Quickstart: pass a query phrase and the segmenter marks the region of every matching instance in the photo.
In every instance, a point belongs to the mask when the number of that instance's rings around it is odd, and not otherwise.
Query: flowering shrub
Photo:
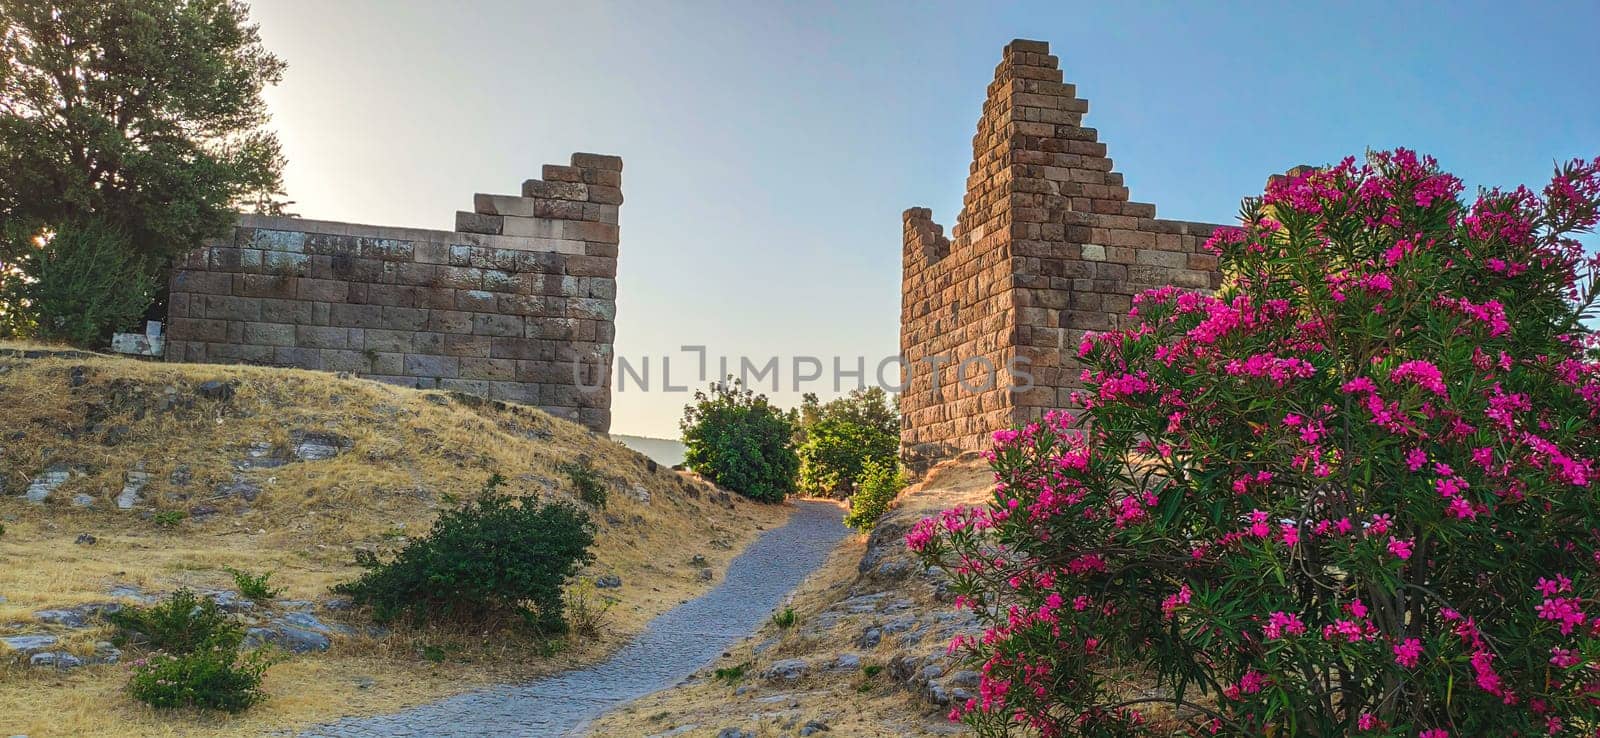
[[[134,662],[128,688],[133,697],[156,708],[165,709],[192,707],[238,713],[267,698],[261,687],[262,677],[272,660],[259,649],[242,656],[224,644],[211,644],[193,652],[174,655],[159,652],[147,658]]]
[[[1124,736],[1176,730],[1198,735],[1363,736],[1595,735],[1600,720],[1600,498],[1595,493],[1600,384],[1595,335],[1582,322],[1594,298],[1593,266],[1570,235],[1593,227],[1600,194],[1600,159],[1563,166],[1543,193],[1486,191],[1469,206],[1458,200],[1461,183],[1426,159],[1403,149],[1275,180],[1260,199],[1246,200],[1241,227],[1219,229],[1207,245],[1221,260],[1226,284],[1215,297],[1163,287],[1138,297],[1125,329],[1090,337],[1079,349],[1085,367],[1078,415],[1058,411],[1027,427],[997,433],[991,459],[998,479],[992,502],[923,520],[907,537],[912,550],[951,573],[960,605],[976,610],[988,630],[951,646],[982,665],[979,695],[952,711],[987,735],[1017,730],[1049,736]],[[1108,669],[1133,670],[1158,688],[1133,699],[1107,686]]]

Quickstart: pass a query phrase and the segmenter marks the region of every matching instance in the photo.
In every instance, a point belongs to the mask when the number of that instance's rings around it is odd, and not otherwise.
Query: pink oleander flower
[[[1409,381],[1436,395],[1443,397],[1447,395],[1447,389],[1444,382],[1442,373],[1434,363],[1423,360],[1413,360],[1401,364],[1390,373],[1390,381],[1397,384]]]
[[[1412,557],[1414,543],[1412,539],[1408,539],[1390,538],[1387,547],[1388,552],[1402,560],[1408,560]]]
[[[1415,668],[1419,662],[1423,650],[1420,640],[1415,638],[1409,638],[1392,647],[1396,663],[1407,668]]]
[[[1291,635],[1298,635],[1306,632],[1306,627],[1298,615],[1278,611],[1270,614],[1267,625],[1263,626],[1263,635],[1269,640],[1274,640]]]

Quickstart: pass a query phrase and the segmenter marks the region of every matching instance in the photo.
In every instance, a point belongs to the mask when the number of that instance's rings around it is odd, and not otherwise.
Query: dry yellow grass
[[[668,469],[649,470],[644,457],[571,423],[525,408],[503,408],[317,372],[249,367],[165,364],[107,357],[25,359],[0,355],[0,477],[7,493],[0,495],[0,633],[48,631],[67,637],[68,649],[84,653],[111,634],[105,627],[70,633],[32,623],[36,609],[108,601],[107,588],[131,584],[159,594],[181,587],[231,589],[226,567],[272,574],[285,599],[322,599],[331,585],[356,576],[355,550],[393,550],[409,535],[422,535],[440,510],[474,496],[492,471],[505,475],[510,493],[570,497],[560,465],[586,454],[610,484],[610,503],[601,514],[592,574],[617,573],[626,585],[603,593],[616,599],[599,638],[571,641],[554,657],[538,657],[528,641],[461,632],[401,631],[381,640],[342,639],[326,654],[295,657],[270,669],[265,687],[272,698],[240,717],[153,712],[123,694],[127,666],[96,666],[68,672],[0,666],[0,734],[99,736],[124,735],[254,735],[351,714],[379,713],[497,681],[516,680],[598,659],[637,633],[650,618],[708,589],[688,560],[699,553],[718,574],[759,531],[782,523],[787,509],[750,503]],[[254,442],[285,450],[293,431],[329,432],[350,439],[350,449],[333,459],[236,472],[261,487],[259,499],[213,498]],[[18,496],[33,476],[55,463],[73,467],[73,475],[40,506]],[[144,512],[114,509],[127,470],[148,472]],[[214,379],[236,382],[236,395],[226,403],[194,397],[195,385]],[[163,528],[151,512],[218,507],[218,514]],[[449,657],[437,665],[420,657],[423,644],[449,644]],[[90,510],[68,504],[79,493],[94,498]],[[83,367],[83,385],[69,388],[71,368]],[[97,537],[95,545],[74,545],[82,532]],[[116,445],[106,445],[107,434],[122,434]],[[177,409],[158,412],[172,396]]]

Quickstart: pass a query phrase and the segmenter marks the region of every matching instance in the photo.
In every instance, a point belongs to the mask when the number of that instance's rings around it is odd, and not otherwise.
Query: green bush
[[[906,484],[905,478],[896,465],[883,463],[870,458],[864,463],[856,493],[850,498],[850,510],[844,521],[849,527],[864,531],[871,530]]]
[[[390,561],[381,561],[371,552],[358,553],[357,562],[368,570],[358,580],[336,586],[336,590],[371,608],[380,623],[408,613],[416,624],[432,619],[483,622],[501,615],[513,615],[544,632],[564,632],[563,583],[594,558],[589,551],[595,531],[588,515],[576,505],[565,502],[540,503],[531,499],[513,499],[497,492],[504,479],[497,474],[490,477],[478,499],[442,514],[426,537],[413,540]]]
[[[587,457],[582,457],[578,461],[562,465],[560,469],[568,478],[569,482],[579,498],[586,503],[598,509],[605,508],[608,496],[607,488],[599,473]]]
[[[232,576],[238,591],[248,599],[259,602],[273,599],[279,596],[283,590],[270,587],[268,582],[271,576],[271,571],[256,576],[237,569],[230,568],[226,569]]]
[[[186,654],[217,647],[230,651],[237,650],[245,635],[242,626],[218,608],[215,602],[208,598],[198,597],[189,589],[179,589],[164,602],[146,607],[132,606],[106,616],[109,621],[121,630],[120,640],[137,643],[171,653]]]
[[[755,500],[771,502],[781,501],[793,489],[799,464],[794,448],[796,415],[771,405],[765,396],[743,388],[739,381],[730,377],[728,381],[713,383],[709,392],[696,392],[694,404],[687,406],[681,425],[685,449],[685,465],[715,483]]]
[[[842,498],[855,492],[866,460],[876,460],[881,464],[892,465],[897,457],[900,429],[898,411],[888,394],[879,387],[856,391],[825,404],[818,404],[815,396],[808,394],[801,410],[802,423],[797,453],[800,463],[797,489],[804,494]]]
[[[156,284],[151,264],[135,251],[124,234],[93,220],[65,226],[40,246],[17,249],[20,257],[10,270],[0,270],[0,317],[9,333],[46,340],[59,340],[82,346],[103,347],[113,332],[135,324],[152,301]]]
[[[235,649],[219,645],[214,645],[195,652],[178,655],[160,653],[135,662],[128,688],[134,698],[160,709],[192,707],[238,713],[263,700],[266,696],[260,689],[262,676],[272,662],[260,650],[240,657]]]

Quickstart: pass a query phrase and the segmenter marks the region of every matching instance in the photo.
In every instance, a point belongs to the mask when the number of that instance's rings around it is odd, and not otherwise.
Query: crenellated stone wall
[[[992,432],[1042,416],[1047,409],[1066,407],[1081,370],[1073,357],[1084,332],[1111,329],[1127,314],[1134,294],[1163,284],[1214,290],[1220,281],[1216,260],[1199,248],[1217,225],[1157,219],[1155,205],[1133,201],[1095,129],[1081,125],[1089,106],[1064,79],[1046,42],[1017,40],[1006,47],[987,96],[973,141],[973,157],[962,210],[948,236],[925,207],[904,212],[901,350],[908,381],[901,397],[903,455],[913,468],[959,452],[987,448]]]
[[[457,212],[455,232],[389,227],[242,214],[230,237],[216,240],[179,260],[171,277],[166,356],[173,361],[263,364],[345,372],[406,386],[458,390],[493,399],[536,406],[604,433],[609,430],[622,162],[619,157],[578,153],[567,166],[545,165],[542,179],[525,181],[520,195],[476,194],[472,211]]]

